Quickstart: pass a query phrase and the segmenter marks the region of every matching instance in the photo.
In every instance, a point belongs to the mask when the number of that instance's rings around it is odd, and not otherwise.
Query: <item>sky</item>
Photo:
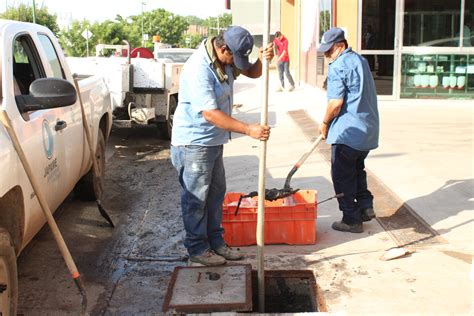
[[[48,7],[49,12],[57,14],[59,20],[77,19],[79,20],[86,19],[92,22],[97,21],[103,21],[109,19],[113,20],[118,13],[124,17],[141,14],[142,10],[149,11],[160,8],[182,16],[193,15],[203,18],[231,12],[224,9],[224,0],[114,0],[35,0],[36,7],[39,8],[44,5]],[[0,0],[0,13],[4,12],[7,7],[17,7],[20,3],[32,5],[33,0]]]

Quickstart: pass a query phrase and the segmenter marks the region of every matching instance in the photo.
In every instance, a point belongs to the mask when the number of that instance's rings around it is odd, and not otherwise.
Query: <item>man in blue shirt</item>
[[[342,220],[333,223],[332,228],[339,231],[358,233],[363,233],[362,221],[369,221],[376,216],[373,207],[373,197],[367,186],[367,178],[365,170],[365,160],[370,150],[378,148],[379,126],[379,118],[375,85],[367,60],[353,51],[348,45],[341,28],[332,28],[323,34],[321,45],[317,51],[322,52],[329,61],[329,66],[327,82],[327,91],[328,105],[320,130],[327,143],[332,145],[331,173],[334,188],[336,193],[341,193],[345,195],[338,199],[340,209],[343,213]]]
[[[248,31],[235,25],[217,37],[211,37],[204,41],[199,48],[187,61],[180,76],[179,102],[173,120],[171,147],[172,163],[177,170],[182,188],[181,203],[183,221],[186,233],[184,244],[190,256],[190,261],[208,265],[218,265],[225,264],[227,260],[241,260],[243,256],[226,245],[222,236],[222,205],[226,191],[225,172],[223,162],[223,145],[228,142],[231,132],[245,134],[255,139],[264,140],[269,139],[270,127],[256,124],[248,124],[231,117],[233,101],[233,84],[238,75],[242,74],[251,78],[261,77],[262,69],[261,58],[271,60],[273,56],[273,45],[269,44],[266,48],[259,51],[259,59],[252,65],[248,59],[253,47],[253,38]]]

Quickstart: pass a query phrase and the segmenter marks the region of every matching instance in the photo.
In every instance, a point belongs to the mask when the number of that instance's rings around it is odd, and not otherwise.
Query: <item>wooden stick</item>
[[[0,119],[8,133],[25,171],[34,191],[34,192],[37,197],[49,226],[63,258],[71,275],[79,289],[83,299],[82,304],[83,312],[84,314],[87,304],[87,294],[80,278],[80,275],[73,259],[65,242],[49,207],[39,184],[32,170],[15,132],[12,126],[11,121],[8,115],[4,110],[0,110]]]
[[[256,229],[257,251],[257,255],[258,267],[257,271],[258,275],[258,309],[260,313],[264,313],[265,307],[265,286],[264,263],[264,234],[265,192],[266,153],[267,141],[260,141],[259,166],[258,200],[257,231]],[[262,94],[261,117],[260,125],[268,125],[268,94],[269,72],[269,62],[266,58],[262,58]],[[264,21],[263,44],[264,50],[269,42],[270,22],[270,0],[266,0],[264,3]]]
[[[98,182],[96,187],[99,192],[95,192],[96,196],[96,201],[100,214],[110,223],[111,227],[115,227],[113,222],[109,215],[105,209],[102,205],[100,200],[102,193],[100,183],[102,180],[100,177],[100,173],[97,162],[95,156],[95,152],[93,148],[91,133],[89,127],[85,112],[83,103],[78,84],[77,79],[74,79],[74,84],[79,101],[81,109],[82,119],[84,129],[86,136],[92,162],[93,166],[94,181]]]

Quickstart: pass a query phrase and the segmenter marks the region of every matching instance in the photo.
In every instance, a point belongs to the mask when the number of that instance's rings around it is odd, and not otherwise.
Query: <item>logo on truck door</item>
[[[54,142],[52,132],[50,126],[49,128],[49,123],[47,120],[43,120],[42,129],[43,145],[45,152],[46,155],[48,159],[51,159],[54,151]]]

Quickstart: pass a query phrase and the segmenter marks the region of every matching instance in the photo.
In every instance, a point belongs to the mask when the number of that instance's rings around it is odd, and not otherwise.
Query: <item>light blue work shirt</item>
[[[183,67],[180,77],[179,102],[173,118],[173,124],[171,145],[175,146],[188,145],[213,146],[221,145],[228,142],[230,133],[208,122],[203,116],[203,111],[218,109],[230,116],[233,102],[233,84],[238,72],[234,69],[235,65],[226,65],[223,73],[217,74],[216,59],[210,45],[211,37],[207,40],[204,40],[198,49],[188,60]],[[211,49],[211,56],[208,54]]]
[[[343,144],[360,151],[368,151],[378,147],[379,129],[379,119],[376,90],[374,81],[367,60],[355,52],[349,47],[342,52],[329,66],[327,88],[327,96],[328,100],[335,99],[343,99],[343,104],[340,112],[338,116],[332,120],[329,130],[327,140],[327,144]]]

